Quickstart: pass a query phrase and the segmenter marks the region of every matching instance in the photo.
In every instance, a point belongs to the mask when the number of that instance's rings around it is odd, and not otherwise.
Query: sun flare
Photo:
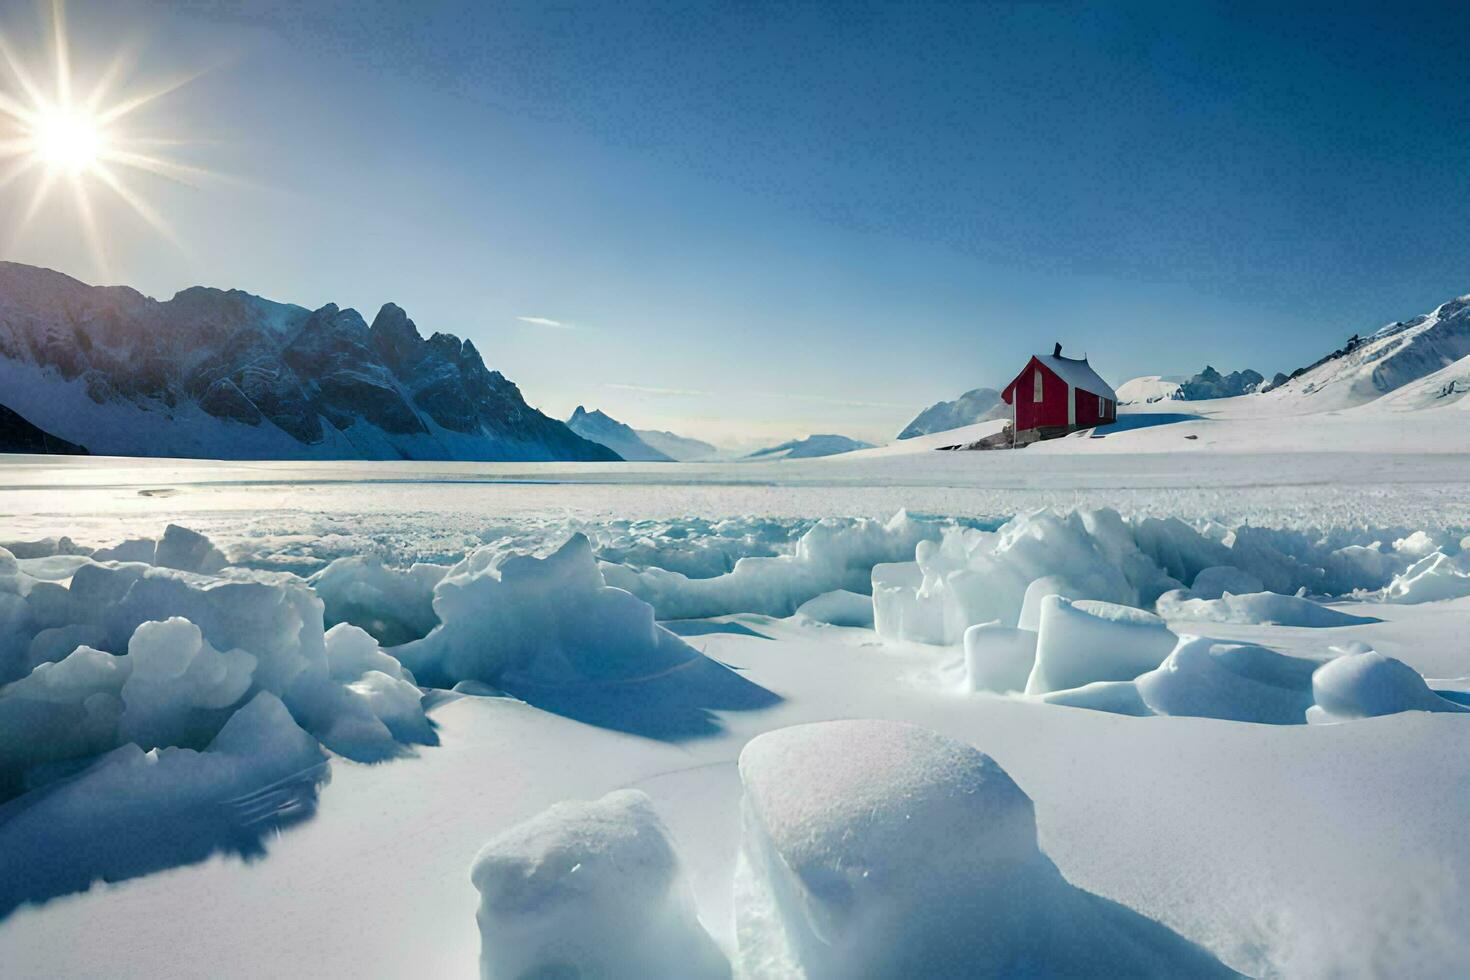
[[[8,251],[12,251],[59,184],[69,185],[74,209],[99,271],[107,271],[104,239],[91,193],[99,189],[116,196],[168,241],[178,244],[173,232],[130,181],[129,174],[146,174],[185,184],[209,173],[158,155],[155,148],[178,145],[187,141],[146,136],[129,130],[130,115],[183,84],[187,78],[129,95],[115,91],[126,61],[119,53],[83,95],[76,92],[62,0],[52,0],[50,51],[46,66],[38,71],[18,55],[9,38],[0,33],[0,191],[24,177],[31,176],[31,196],[11,235]]]

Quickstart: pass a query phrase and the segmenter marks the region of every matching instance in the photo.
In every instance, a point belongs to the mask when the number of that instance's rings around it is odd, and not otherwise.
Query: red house
[[[1078,359],[1063,357],[1059,342],[1051,355],[1035,355],[1001,393],[1003,401],[1013,406],[1015,411],[1014,443],[1023,445],[1033,441],[1057,437],[1076,430],[1113,422],[1116,418],[1116,393],[1090,366],[1085,357]]]

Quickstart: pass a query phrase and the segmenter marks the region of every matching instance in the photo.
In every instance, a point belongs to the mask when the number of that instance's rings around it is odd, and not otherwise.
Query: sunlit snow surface
[[[1113,909],[1067,939],[1076,957],[1146,932],[1154,973],[1223,967],[1279,976],[1454,975],[1470,952],[1470,852],[1461,829],[1470,810],[1470,650],[1463,639],[1470,621],[1470,459],[1447,451],[1354,454],[1345,442],[1318,453],[1126,453],[1088,444],[1071,453],[868,453],[808,463],[703,465],[223,464],[176,461],[17,459],[0,464],[0,544],[14,553],[12,618],[0,718],[11,751],[49,717],[62,750],[0,812],[8,907],[0,909],[0,963],[14,976],[301,975],[474,976],[482,964],[477,907],[500,969],[558,966],[557,929],[652,930],[642,951],[583,944],[608,962],[688,962],[703,932],[751,975],[837,975],[875,959],[856,944],[772,955],[768,893],[740,888],[736,864],[789,847],[781,791],[804,766],[833,774],[821,737],[785,742],[778,761],[736,762],[752,737],[812,721],[858,717],[911,722],[984,752],[1034,805],[1036,843],[995,852],[1059,880],[1029,877],[1028,936],[1093,908]],[[850,819],[813,797],[830,850],[801,852],[795,907],[819,909],[814,936],[856,920],[823,869],[871,862],[904,874],[901,892],[864,891],[893,943],[920,934],[906,910],[933,900],[989,901],[984,884],[936,849],[967,846],[967,812],[946,810],[931,839]],[[579,859],[626,853],[651,871],[627,884],[668,902],[663,918],[621,922],[616,874],[576,891]],[[667,839],[631,849],[578,828],[624,819]],[[249,592],[268,637],[230,619],[221,585]],[[546,807],[629,789],[648,798],[557,812]],[[934,897],[912,863],[928,860],[952,877]],[[567,861],[519,884],[517,867],[546,853]],[[922,942],[977,964],[980,945],[944,945],[946,933]],[[1032,954],[999,940],[982,948],[993,964]],[[16,692],[55,711],[5,715]],[[856,767],[857,784],[883,809],[881,787]],[[129,606],[114,602],[113,582],[140,590]],[[79,580],[92,598],[67,604]],[[411,681],[433,687],[417,706]]]

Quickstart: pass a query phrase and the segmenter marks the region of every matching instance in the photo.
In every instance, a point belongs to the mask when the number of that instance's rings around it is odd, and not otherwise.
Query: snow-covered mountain
[[[472,343],[442,332],[425,339],[400,307],[387,303],[369,326],[356,311],[329,304],[313,311],[234,290],[192,287],[161,303],[128,287],[93,287],[51,270],[0,262],[0,401],[45,431],[101,454],[230,458],[329,458],[513,460],[613,460],[617,455],[529,406],[514,383],[486,367]]]
[[[704,460],[717,456],[720,452],[719,448],[707,442],[666,431],[642,429],[633,429],[644,443],[678,461]]]
[[[1271,385],[1277,385],[1286,381],[1286,376],[1278,373],[1270,384],[1263,375],[1253,370],[1233,371],[1225,376],[1208,364],[1204,370],[1181,383],[1176,396],[1179,400],[1193,401],[1235,397],[1264,390]]]
[[[579,404],[566,423],[573,431],[585,438],[612,449],[624,460],[636,461],[672,462],[675,458],[648,444],[634,429],[599,410],[588,411]]]
[[[1264,391],[1285,381],[1286,375],[1278,373],[1272,381],[1268,381],[1261,373],[1248,369],[1223,374],[1208,364],[1204,370],[1192,376],[1145,376],[1129,380],[1116,389],[1120,405],[1147,404],[1165,400],[1197,401],[1232,397]]]
[[[1355,335],[1342,347],[1318,361],[1296,371],[1268,394],[1312,411],[1334,410],[1360,405],[1446,369],[1470,355],[1470,294],[1444,303],[1429,314],[1387,325],[1366,338]]]
[[[1001,400],[1000,391],[988,388],[979,388],[968,391],[953,401],[941,401],[924,410],[898,434],[897,439],[907,439],[957,428],[992,419],[1011,416],[1011,409]]]
[[[816,434],[803,439],[789,441],[776,446],[768,447],[749,454],[742,459],[765,461],[783,459],[796,459],[813,458],[840,454],[857,450],[874,448],[872,444],[840,435],[830,434]]]

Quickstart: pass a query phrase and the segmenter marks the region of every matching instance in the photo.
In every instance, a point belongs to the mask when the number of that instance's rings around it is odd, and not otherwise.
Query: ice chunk
[[[1384,599],[1391,603],[1411,604],[1470,596],[1470,572],[1465,571],[1461,562],[1441,552],[1436,552],[1418,561],[1393,580],[1385,591]]]
[[[592,802],[562,802],[490,840],[474,859],[470,878],[481,895],[477,918],[481,935],[480,975],[485,980],[537,977],[682,978],[691,979],[729,977],[730,966],[697,919],[693,897],[674,845],[644,792],[624,789]]]
[[[797,726],[760,735],[746,745],[738,763],[744,791],[741,851],[736,874],[736,922],[740,974],[755,977],[941,977],[1031,975],[1221,975],[1227,972],[1203,951],[1147,918],[1070,885],[1039,848],[1032,801],[992,759],[973,748],[916,726],[886,721],[841,721]]]
[[[152,538],[141,538],[139,539],[128,539],[115,546],[96,550],[91,557],[98,562],[134,562],[148,564],[155,564],[158,543]]]
[[[605,585],[587,538],[579,532],[545,559],[496,547],[479,548],[451,570],[435,589],[434,607],[441,624],[423,639],[394,649],[416,676],[446,688],[464,678],[513,687],[515,683],[554,685],[576,680],[625,680],[663,672],[698,655],[681,640],[654,623],[653,608],[630,593]]]
[[[340,557],[308,579],[316,595],[324,601],[327,624],[350,623],[365,630],[387,647],[395,646],[427,635],[438,623],[432,604],[434,588],[449,570],[445,566],[418,563],[405,570],[386,567],[377,555]]]
[[[874,621],[874,602],[872,597],[847,590],[835,590],[820,595],[803,603],[796,611],[796,615],[817,622],[838,626],[872,628]]]
[[[1099,597],[1087,595],[1073,583],[1060,576],[1048,575],[1034,580],[1027,586],[1017,624],[1018,628],[1035,633],[1039,629],[1041,613],[1041,603],[1047,596],[1056,595],[1069,600],[1091,599]]]
[[[1426,557],[1440,549],[1434,538],[1423,530],[1417,530],[1411,534],[1395,540],[1393,544],[1394,551],[1408,557],[1416,559]]]
[[[218,572],[228,564],[224,555],[202,534],[177,525],[170,524],[166,527],[164,536],[157,544],[153,563],[158,566],[193,572],[210,574]]]
[[[46,538],[33,541],[9,541],[0,543],[0,548],[19,560],[35,559],[63,555],[85,555],[89,553],[88,549],[77,546],[70,537],[62,536],[58,538]]]
[[[375,638],[362,628],[346,623],[340,623],[325,632],[324,642],[330,675],[337,680],[353,681],[370,671],[380,672],[399,680],[415,681],[412,674],[405,670],[397,659],[383,651]]]
[[[1316,705],[1309,710],[1308,719],[1314,723],[1328,723],[1391,714],[1404,711],[1463,712],[1470,709],[1441,697],[1428,688],[1422,676],[1403,662],[1357,644],[1342,655],[1319,667],[1311,677],[1311,686]]]
[[[970,627],[964,634],[964,648],[968,690],[1001,693],[1024,690],[1035,661],[1037,634],[1029,630],[1001,626],[997,621]]]
[[[1095,681],[1130,680],[1159,665],[1174,647],[1176,638],[1159,617],[1137,608],[1089,600],[1072,602],[1055,595],[1042,600],[1035,664],[1026,684],[1026,694],[1039,694],[1079,687]]]
[[[1195,577],[1190,590],[1194,598],[1212,600],[1221,598],[1227,592],[1237,595],[1264,592],[1264,586],[1259,578],[1247,571],[1232,566],[1216,565],[1201,570]]]
[[[1271,724],[1302,724],[1306,719],[1306,711],[1312,703],[1312,675],[1319,662],[1283,655],[1264,647],[1184,636],[1178,646],[1158,668],[1137,678],[1135,684],[1146,705],[1157,714],[1204,717]]]
[[[944,643],[943,603],[923,591],[924,574],[917,562],[878,563],[871,570],[871,583],[874,611],[874,628],[881,637],[924,643]]]
[[[59,661],[81,646],[97,646],[105,640],[105,630],[94,624],[78,623],[44,629],[37,633],[31,640],[27,656],[27,668],[33,668],[42,663]]]
[[[1152,601],[1162,592],[1180,585],[1137,546],[1133,532],[1114,511],[1100,510],[1059,515],[1045,510],[1020,515],[993,532],[962,528],[948,528],[939,542],[923,542],[915,551],[917,573],[884,566],[873,571],[877,630],[885,638],[929,643],[958,644],[969,626],[994,620],[1005,626],[1028,626],[1038,601],[1052,593],[1132,605]]]
[[[1156,607],[1160,615],[1169,620],[1255,625],[1273,625],[1321,628],[1356,625],[1377,622],[1372,618],[1356,616],[1329,608],[1304,597],[1283,595],[1267,592],[1239,595],[1225,594],[1219,599],[1190,598],[1183,591],[1173,591],[1160,596]]]
[[[165,621],[141,623],[129,641],[127,659],[131,669],[120,693],[124,706],[120,730],[121,738],[145,749],[170,745],[188,745],[206,740],[220,730],[219,718],[210,709],[230,708],[250,687],[257,658],[242,650],[217,651],[205,641],[199,628],[189,621],[175,616]]]

